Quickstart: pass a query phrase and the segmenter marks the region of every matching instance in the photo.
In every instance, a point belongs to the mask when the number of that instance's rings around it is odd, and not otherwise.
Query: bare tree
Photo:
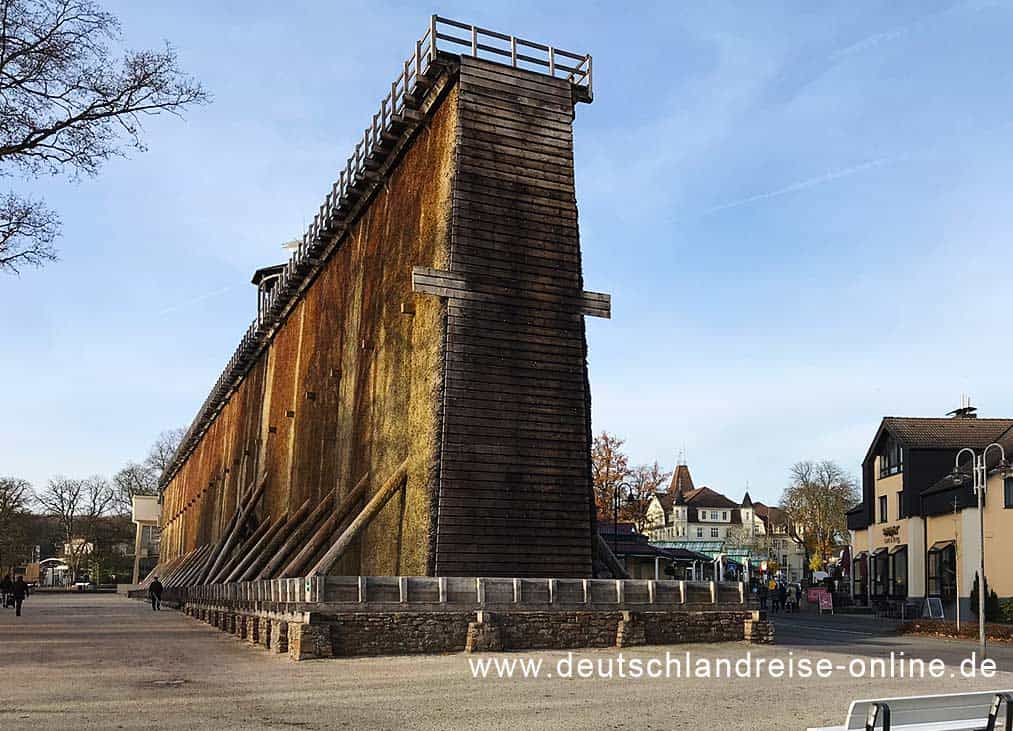
[[[112,479],[115,495],[114,508],[117,513],[123,515],[129,515],[132,511],[132,498],[136,495],[156,495],[158,490],[158,475],[146,465],[135,462],[129,462],[115,474]]]
[[[861,498],[855,478],[833,461],[825,460],[820,462],[802,461],[795,464],[791,469],[790,483],[782,495],[781,503],[791,524],[799,531],[811,553],[820,557],[823,563],[829,559],[833,549],[847,532],[846,512]]]
[[[620,484],[626,481],[631,475],[627,455],[622,450],[625,441],[604,431],[594,438],[592,446],[592,476],[596,507],[599,520],[610,520],[612,516],[615,496]]]
[[[150,449],[144,464],[155,473],[157,483],[171,464],[172,459],[179,448],[186,431],[181,428],[177,428],[164,431],[160,434]]]
[[[58,476],[50,480],[45,489],[35,497],[42,508],[58,522],[64,545],[65,556],[75,578],[84,559],[95,550],[100,528],[100,521],[112,508],[115,498],[114,490],[104,478],[96,476],[85,479],[74,479]]]
[[[24,542],[25,527],[24,523],[32,493],[30,483],[23,479],[11,477],[0,477],[0,574],[4,574],[21,557],[17,555],[18,549]]]
[[[127,148],[144,150],[142,118],[165,112],[180,114],[187,106],[209,102],[209,96],[197,81],[180,70],[175,50],[168,45],[159,50],[126,51],[118,59],[113,47],[120,43],[120,28],[117,19],[90,0],[0,0],[0,175],[35,177],[48,174],[95,175],[108,158],[124,155]],[[57,258],[53,243],[61,228],[58,217],[39,200],[10,192],[0,200],[0,272],[17,273],[23,266],[40,266]]]
[[[628,480],[629,488],[629,498],[624,507],[622,514],[625,519],[634,523],[638,532],[643,530],[647,520],[647,512],[650,505],[651,499],[668,480],[672,473],[664,470],[656,460],[652,465],[638,465],[632,469]]]
[[[112,480],[115,493],[114,508],[119,515],[131,514],[133,495],[157,495],[159,490],[159,482],[178,448],[185,433],[184,429],[173,429],[162,432],[151,447],[145,460],[141,463],[130,461],[114,475]]]

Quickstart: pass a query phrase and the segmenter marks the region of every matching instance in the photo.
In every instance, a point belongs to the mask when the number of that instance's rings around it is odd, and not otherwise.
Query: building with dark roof
[[[847,513],[852,549],[853,592],[857,601],[872,602],[939,597],[951,619],[958,597],[964,610],[970,611],[969,597],[980,562],[977,502],[968,471],[955,472],[956,457],[963,447],[979,451],[996,442],[1013,455],[1013,419],[977,418],[974,407],[964,407],[943,418],[884,417],[863,460],[862,501]],[[1003,557],[1009,554],[1002,537],[1013,533],[1013,481],[1006,480],[999,468],[1000,449],[989,451],[991,473],[985,501],[986,576],[990,586],[1002,596],[1013,596],[1013,567]]]
[[[806,554],[803,542],[783,511],[752,500],[747,491],[740,503],[706,486],[695,487],[687,465],[681,463],[675,471],[667,491],[653,496],[647,511],[647,534],[654,545],[668,549],[683,549],[705,554],[713,558],[724,557],[738,564],[758,567],[775,563],[791,580],[801,580],[806,566]]]
[[[632,579],[678,579],[711,578],[707,573],[707,569],[711,567],[712,559],[708,555],[682,548],[667,548],[650,544],[647,536],[637,532],[633,523],[623,522],[616,524],[602,521],[598,523],[598,532]]]

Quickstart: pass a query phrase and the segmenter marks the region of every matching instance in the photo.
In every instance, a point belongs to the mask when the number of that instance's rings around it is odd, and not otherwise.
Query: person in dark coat
[[[0,580],[0,604],[5,608],[12,606],[13,602],[12,597],[13,583],[9,574],[4,576],[2,580]]]
[[[159,611],[160,609],[161,599],[164,587],[156,575],[149,586],[149,596],[153,611]]]
[[[13,584],[12,593],[16,612],[16,616],[21,617],[22,604],[28,594],[28,586],[20,575]]]

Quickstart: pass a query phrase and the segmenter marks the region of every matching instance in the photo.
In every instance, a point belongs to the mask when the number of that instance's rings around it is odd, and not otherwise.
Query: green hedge
[[[999,621],[1005,624],[1013,624],[1013,598],[999,599]]]

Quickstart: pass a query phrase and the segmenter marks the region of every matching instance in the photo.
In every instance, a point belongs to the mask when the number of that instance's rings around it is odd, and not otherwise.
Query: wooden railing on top
[[[402,67],[369,124],[329,190],[271,292],[266,295],[266,301],[200,409],[163,477],[162,488],[174,476],[265,343],[269,340],[280,318],[329,241],[344,230],[345,216],[369,185],[376,182],[375,170],[380,167],[403,132],[416,121],[418,97],[431,83],[430,70],[435,68],[439,53],[471,56],[568,80],[584,92],[586,102],[593,96],[592,57],[433,15],[427,29]]]

